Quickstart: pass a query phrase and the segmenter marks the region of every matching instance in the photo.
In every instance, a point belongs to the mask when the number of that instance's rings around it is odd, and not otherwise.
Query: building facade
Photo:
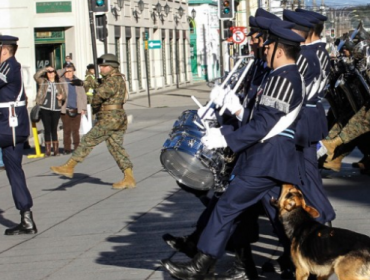
[[[172,88],[192,81],[191,69],[189,27],[187,15],[188,8],[187,1],[183,0],[176,1],[172,0],[108,0],[109,10],[106,14],[106,26],[108,33],[106,41],[97,40],[97,56],[107,53],[112,53],[117,55],[119,59],[121,72],[125,74],[131,94],[146,93],[147,84],[152,91],[168,87]],[[76,76],[84,79],[86,66],[93,62],[90,20],[87,0],[52,1],[48,0],[3,0],[0,9],[0,33],[19,37],[17,59],[22,64],[25,88],[30,101],[29,106],[33,105],[36,93],[36,84],[33,80],[33,76],[37,69],[50,65],[61,68],[66,55],[70,55],[76,68]],[[148,45],[143,43],[147,39]]]

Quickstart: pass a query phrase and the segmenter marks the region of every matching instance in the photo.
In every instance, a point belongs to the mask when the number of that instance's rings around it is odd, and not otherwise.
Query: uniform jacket
[[[15,57],[11,57],[5,61],[0,64],[0,103],[7,102],[12,102],[16,100],[21,90],[23,83],[21,73],[21,65],[17,61]],[[21,136],[29,136],[30,130],[30,125],[28,113],[27,106],[15,107],[16,114],[18,117],[18,125],[15,129],[16,135]],[[0,133],[7,135],[12,135],[12,130],[9,126],[9,108],[0,108]],[[21,94],[20,101],[27,100],[24,88]]]
[[[97,112],[97,120],[96,125],[99,125],[103,127],[107,130],[118,130],[125,131],[127,127],[127,117],[124,109],[117,109],[113,110],[105,111],[100,110],[101,106],[106,105],[123,105],[126,92],[126,85],[124,80],[120,72],[115,67],[107,74],[102,76],[102,83],[95,88],[95,93],[91,104],[94,112]]]
[[[322,115],[321,109],[318,105],[319,95],[319,88],[317,85],[321,83],[322,74],[320,62],[316,54],[316,50],[310,45],[301,45],[301,51],[297,63],[299,70],[304,79],[306,87],[306,96],[300,117],[299,124],[296,131],[296,142],[298,146],[307,147],[311,145],[311,143],[316,142],[324,138],[323,136],[322,125],[317,125],[322,122],[326,122],[326,117]],[[311,91],[314,93],[308,101],[308,97]]]
[[[43,104],[46,97],[46,95],[48,87],[48,79],[43,75],[47,72],[47,68],[42,68],[36,72],[34,76],[34,80],[36,81],[39,86],[39,87],[36,98],[36,104],[42,105]],[[63,97],[62,100],[58,100],[59,107],[60,105],[61,107],[63,103],[66,99],[66,95],[64,87],[60,84],[56,84],[56,88],[57,88],[59,94],[62,94]]]
[[[75,86],[77,95],[77,109],[78,113],[81,113],[84,109],[86,112],[87,108],[87,96],[86,94],[83,86]],[[66,109],[68,96],[68,82],[63,75],[65,71],[64,68],[60,73],[58,70],[58,74],[61,73],[60,76],[60,82],[63,83],[64,90],[66,94],[66,100],[63,105],[61,109],[61,113],[64,114],[66,113]],[[75,78],[77,77],[72,77]]]
[[[257,94],[252,115],[252,119],[235,131],[224,136],[228,146],[236,153],[240,153],[233,172],[234,175],[259,177],[268,177],[294,184],[300,184],[298,168],[298,159],[296,153],[295,143],[294,139],[285,136],[277,135],[263,142],[260,142],[283,116],[290,112],[302,103],[302,84],[301,77],[296,64],[291,64],[279,68],[272,71],[262,84]],[[294,133],[296,121],[288,128]]]

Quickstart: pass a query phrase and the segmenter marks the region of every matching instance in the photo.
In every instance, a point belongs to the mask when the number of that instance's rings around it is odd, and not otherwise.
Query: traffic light
[[[230,20],[234,18],[234,0],[218,0],[218,16],[220,20]]]
[[[100,41],[104,41],[107,37],[108,36],[107,23],[107,19],[105,14],[101,15],[97,15],[95,16],[96,20],[96,31],[97,37]]]
[[[331,38],[335,38],[335,30],[333,27],[330,31],[330,36]]]
[[[108,0],[90,0],[91,2],[91,8],[93,12],[108,12]]]

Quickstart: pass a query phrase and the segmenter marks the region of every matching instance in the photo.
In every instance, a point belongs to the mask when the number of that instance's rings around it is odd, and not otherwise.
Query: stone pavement
[[[36,280],[46,279],[59,280],[109,279],[142,280],[172,279],[159,265],[159,260],[170,257],[177,260],[187,260],[186,256],[174,252],[162,241],[161,236],[167,232],[176,235],[191,234],[199,214],[204,208],[200,200],[193,195],[179,188],[174,179],[162,168],[159,158],[161,148],[176,119],[184,110],[197,108],[190,96],[195,95],[203,105],[208,99],[210,90],[205,83],[198,83],[175,90],[165,91],[151,95],[151,108],[148,107],[148,100],[146,95],[131,96],[131,100],[124,106],[133,119],[125,136],[124,145],[134,164],[134,173],[137,180],[137,188],[119,191],[111,189],[111,184],[121,179],[122,175],[103,143],[95,148],[82,164],[77,165],[74,178],[70,179],[52,174],[48,167],[61,164],[68,160],[67,156],[28,159],[26,154],[34,154],[34,149],[25,150],[24,167],[28,185],[34,200],[33,212],[39,233],[32,236],[8,236],[0,235],[0,275],[2,280],[15,280],[19,279]],[[357,150],[345,158],[341,173],[323,171],[324,185],[337,214],[333,226],[346,228],[370,235],[370,197],[369,176],[360,174],[358,170],[351,167],[351,163],[362,158]],[[260,240],[252,246],[258,270],[265,261],[270,261],[275,265],[281,249],[266,218],[260,217]],[[19,222],[19,213],[14,207],[9,184],[5,172],[0,172],[0,232]],[[221,272],[230,267],[233,259],[232,254],[226,254],[217,264],[216,272]],[[278,268],[275,273],[261,273],[261,279],[280,279]],[[332,275],[331,280],[338,279]]]

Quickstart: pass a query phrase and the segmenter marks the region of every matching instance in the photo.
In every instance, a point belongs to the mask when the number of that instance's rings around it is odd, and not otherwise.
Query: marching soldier
[[[271,196],[277,196],[282,182],[289,182],[299,185],[300,181],[297,165],[294,136],[295,122],[303,100],[302,95],[303,82],[295,63],[300,49],[299,44],[305,40],[289,29],[281,27],[278,21],[274,21],[269,28],[270,35],[265,44],[265,53],[268,66],[273,70],[257,90],[255,105],[250,112],[241,105],[238,99],[232,96],[225,98],[230,100],[227,109],[231,112],[235,112],[239,119],[243,120],[245,124],[235,131],[223,136],[220,129],[212,128],[208,135],[202,138],[203,144],[209,149],[229,146],[234,152],[240,153],[233,172],[235,176],[215,207],[207,224],[201,235],[197,246],[199,251],[191,261],[186,263],[179,263],[168,260],[162,260],[162,264],[171,275],[180,279],[187,279],[200,277],[207,274],[208,269],[223,255],[227,241],[232,233],[233,224],[236,217],[250,206],[262,200],[273,224],[277,224],[276,209],[272,209],[268,202]],[[279,123],[279,129],[275,126]],[[281,127],[282,122],[286,122]]]
[[[117,57],[112,54],[104,54],[97,60],[102,78],[101,84],[96,83],[95,92],[92,102],[93,113],[96,113],[96,122],[90,131],[83,137],[79,146],[74,151],[71,158],[64,165],[51,167],[52,172],[71,178],[73,177],[74,169],[78,162],[82,162],[95,146],[105,141],[108,149],[111,154],[124,175],[122,180],[113,184],[113,189],[123,189],[136,187],[136,183],[132,171],[133,165],[130,160],[128,155],[122,146],[124,134],[127,128],[127,116],[122,104],[126,103],[127,94],[124,79],[118,69],[119,65]],[[71,82],[75,85],[84,85],[83,81],[76,79]]]
[[[33,201],[30,193],[27,187],[26,180],[22,166],[23,147],[28,138],[30,129],[28,113],[26,104],[27,100],[23,85],[21,70],[21,66],[14,56],[17,50],[17,37],[2,35],[0,38],[0,125],[0,147],[3,152],[3,159],[8,179],[11,186],[15,207],[20,210],[21,218],[21,223],[14,228],[6,229],[5,235],[34,234],[38,232],[33,219],[31,209],[33,205]]]
[[[302,166],[301,170],[304,192],[307,200],[319,210],[320,214],[318,221],[323,223],[330,222],[335,219],[335,212],[324,191],[321,175],[319,170],[316,149],[317,144],[327,132],[325,112],[319,100],[320,86],[322,78],[322,71],[316,48],[310,44],[309,34],[313,32],[318,21],[313,18],[310,21],[309,16],[303,17],[301,13],[295,12],[288,10],[283,10],[283,19],[295,24],[292,30],[304,37],[305,41],[301,46],[301,51],[297,63],[299,70],[305,81],[305,98],[297,128],[296,134],[297,144]]]

